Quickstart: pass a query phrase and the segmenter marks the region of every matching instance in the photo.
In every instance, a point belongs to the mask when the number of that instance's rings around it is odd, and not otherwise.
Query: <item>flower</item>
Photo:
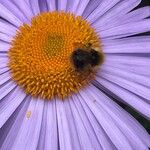
[[[12,0],[1,0],[0,5],[0,101],[0,144],[1,150],[11,149],[16,150],[24,149],[35,150],[57,149],[64,150],[84,150],[104,149],[108,150],[112,149],[127,150],[147,150],[150,145],[150,136],[140,124],[130,115],[113,101],[114,98],[130,106],[147,118],[150,118],[150,98],[149,93],[150,81],[149,77],[150,73],[149,68],[149,54],[150,48],[149,44],[150,36],[130,36],[150,31],[150,20],[146,17],[150,17],[150,8],[146,7],[131,11],[142,1],[138,0],[126,0],[122,1],[118,0],[77,0],[73,1],[37,0]],[[48,64],[54,68],[59,70],[62,65],[63,71],[68,67],[72,68],[69,61],[62,60],[63,65],[60,63],[64,55],[69,56],[72,51],[68,51],[73,48],[70,44],[74,39],[70,42],[71,36],[67,40],[69,47],[65,53],[57,52],[59,59],[51,57],[56,53],[47,50],[52,47],[55,40],[54,49],[58,51],[57,45],[59,48],[64,46],[64,41],[70,35],[71,25],[76,32],[77,42],[86,44],[86,40],[91,42],[101,49],[104,54],[105,59],[102,65],[98,69],[96,73],[92,73],[92,78],[88,74],[84,74],[86,71],[71,74],[71,71],[66,73],[67,81],[70,81],[68,87],[65,81],[64,74],[60,77],[53,71],[51,79],[45,78],[45,72],[45,68],[39,73],[39,66],[34,68],[32,64],[38,61],[38,64],[46,63],[50,59],[54,60]],[[47,84],[43,84],[44,88],[40,85],[44,82],[51,81],[52,90],[56,88],[55,92],[49,92],[48,100],[44,89]],[[44,22],[48,22],[55,20],[52,28],[46,28]],[[83,74],[90,83],[82,84],[82,80],[79,80]],[[63,28],[60,33],[62,33],[64,39],[56,34],[60,28]],[[41,48],[46,49],[47,57],[41,52]],[[69,21],[67,16],[70,12],[74,14]],[[54,33],[56,25],[60,21],[59,28]],[[55,94],[59,96],[59,92],[65,100],[54,96]],[[61,21],[62,18],[67,18],[62,21],[67,22],[65,27]],[[44,41],[42,40],[45,35],[47,30],[50,36],[46,36]],[[70,90],[76,92],[68,97]],[[51,15],[46,20],[44,15],[39,14]],[[41,75],[36,81],[34,77],[37,75]],[[78,88],[70,88],[73,83]],[[27,79],[31,79],[33,76],[33,84]],[[46,47],[42,47],[43,42],[47,44]],[[97,37],[101,38],[98,45]],[[82,18],[77,19],[76,16],[82,16]],[[62,82],[54,84],[61,79]],[[42,21],[42,29],[36,28],[41,26]],[[30,86],[34,85],[33,91]],[[67,67],[63,68],[66,63]],[[82,28],[81,32],[77,32]],[[38,89],[35,91],[36,85]],[[30,71],[26,72],[28,68]],[[39,94],[40,92],[45,94]]]

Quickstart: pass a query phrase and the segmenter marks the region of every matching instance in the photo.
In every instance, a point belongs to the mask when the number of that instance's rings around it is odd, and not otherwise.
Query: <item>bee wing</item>
[[[98,47],[94,47],[93,49],[98,52],[100,52],[100,48]]]

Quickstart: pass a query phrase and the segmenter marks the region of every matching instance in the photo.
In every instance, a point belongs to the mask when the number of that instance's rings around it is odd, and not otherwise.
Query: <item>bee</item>
[[[104,58],[103,54],[102,54],[98,48],[93,48],[91,43],[89,43],[88,46],[82,46],[82,48],[78,48],[74,50],[71,56],[71,59],[74,67],[76,71],[82,71],[89,70],[93,68],[94,68],[102,63]]]

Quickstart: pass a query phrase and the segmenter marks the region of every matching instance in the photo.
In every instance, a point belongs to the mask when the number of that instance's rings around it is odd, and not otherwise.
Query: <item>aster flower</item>
[[[149,64],[150,40],[149,36],[130,36],[150,31],[150,20],[146,18],[150,17],[150,8],[146,7],[131,11],[142,1],[138,0],[76,0],[72,1],[62,0],[1,0],[0,5],[0,105],[0,150],[23,150],[27,149],[32,150],[87,150],[102,149],[109,150],[113,149],[126,150],[147,150],[150,145],[150,136],[140,124],[129,114],[111,99],[115,99],[130,106],[140,113],[148,119],[150,118],[150,78]],[[77,71],[70,58],[71,54],[78,49],[93,49],[99,53],[105,59],[97,66],[93,68],[88,61],[88,67],[84,70]],[[89,43],[92,44],[92,48],[85,46]]]

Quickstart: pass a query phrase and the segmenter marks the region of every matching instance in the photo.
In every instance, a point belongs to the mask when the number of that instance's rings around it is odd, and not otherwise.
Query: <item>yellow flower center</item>
[[[100,41],[94,30],[87,21],[83,20],[80,16],[77,17],[70,13],[58,12],[51,12],[43,13],[33,18],[30,25],[26,24],[22,25],[19,29],[13,40],[12,39],[11,47],[8,54],[9,56],[9,61],[8,65],[10,69],[13,80],[24,89],[27,94],[31,94],[33,96],[39,96],[44,99],[51,99],[56,96],[62,99],[66,97],[79,90],[88,84],[95,76],[95,71],[94,69],[82,71],[81,72],[76,70],[73,65],[71,59],[72,52],[79,48],[86,46],[89,43],[91,43],[93,47],[97,47],[101,49]]]

